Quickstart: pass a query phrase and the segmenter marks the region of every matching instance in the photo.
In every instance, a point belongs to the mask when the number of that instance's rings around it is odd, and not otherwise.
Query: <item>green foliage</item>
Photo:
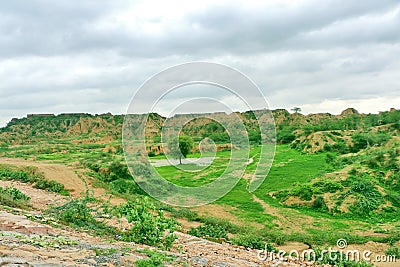
[[[35,181],[34,188],[46,190],[51,192],[58,193],[65,195],[69,195],[69,193],[64,189],[64,185],[53,180],[49,180],[51,181],[41,178],[40,178]]]
[[[106,182],[110,182],[114,181],[118,179],[128,179],[126,180],[132,179],[132,177],[130,173],[126,164],[118,160],[115,160],[110,163],[107,163],[102,166],[100,164],[94,163],[86,163],[87,168],[88,167],[96,173],[98,178],[103,181]]]
[[[113,227],[107,225],[100,221],[96,220],[95,215],[104,213],[95,209],[93,203],[95,199],[87,195],[84,199],[74,199],[60,206],[53,207],[46,211],[48,213],[62,223],[72,227],[81,228],[85,230],[88,230],[95,235],[115,237],[118,231]]]
[[[26,195],[19,190],[15,188],[5,187],[7,188],[0,187],[0,204],[3,205],[11,207],[15,207],[22,208],[27,206],[28,202],[30,199],[30,197]]]
[[[112,191],[119,194],[139,194],[143,195],[147,194],[135,183],[137,182],[130,180],[118,179],[109,183],[111,191]]]
[[[236,233],[240,231],[241,230],[240,227],[226,219],[213,217],[201,217],[198,221],[205,223],[203,224],[212,225],[217,227],[221,227],[223,228],[228,232],[232,233]]]
[[[68,238],[61,236],[56,237],[46,236],[35,235],[29,237],[23,238],[22,237],[20,241],[24,243],[47,248],[47,247],[54,248],[60,248],[64,246],[68,246],[77,245],[80,243],[76,241],[68,239]]]
[[[122,205],[117,209],[119,216],[125,216],[128,221],[134,223],[133,227],[122,233],[122,240],[129,242],[133,242],[155,246],[165,249],[168,249],[172,247],[174,241],[177,237],[174,232],[178,224],[174,219],[166,218],[161,210],[157,211],[155,207],[147,198],[141,199],[138,198],[134,201],[130,201],[126,204]],[[156,212],[158,214],[152,214]]]
[[[91,213],[92,209],[88,205],[88,200],[84,199],[80,200],[78,199],[74,199],[68,202],[61,206],[53,208],[51,211],[59,221],[68,225],[78,227],[87,227],[92,226],[97,224],[96,220]]]
[[[14,171],[10,170],[3,168],[5,169],[0,169],[0,179],[3,180],[13,180],[20,181],[26,183],[31,181],[31,177],[29,176],[27,172],[23,171]]]
[[[388,141],[392,137],[387,133],[383,132],[379,132],[377,133],[357,133],[352,136],[353,144],[351,148],[351,152],[355,153],[370,146],[380,146]]]
[[[183,156],[184,157],[185,157],[190,153],[192,148],[193,148],[193,141],[191,137],[190,136],[186,136],[182,135],[184,136],[179,136],[179,148]]]
[[[382,194],[379,191],[372,183],[370,180],[372,178],[367,175],[368,174],[364,174],[359,177],[354,176],[350,176],[342,183],[346,186],[351,187],[347,195],[353,194],[352,195],[356,196],[356,200],[354,204],[349,207],[349,210],[354,214],[363,217],[367,217],[374,211],[379,207],[383,200]]]
[[[325,162],[334,168],[332,169],[339,169],[343,167],[343,163],[342,162],[335,154],[330,153],[326,154]]]
[[[241,234],[238,236],[232,239],[231,242],[236,245],[243,246],[247,248],[259,249],[260,250],[264,249],[266,244],[262,236],[256,234],[252,234],[248,233],[246,234]],[[270,251],[272,250],[267,250]]]
[[[397,260],[398,259],[400,258],[400,250],[396,245],[392,244],[385,252],[386,255],[389,256],[395,256]]]
[[[189,221],[196,221],[200,220],[200,217],[198,213],[187,208],[182,208],[180,209],[173,209],[172,214],[177,218],[185,218]]]
[[[145,252],[149,258],[147,259],[142,259],[135,262],[135,266],[138,267],[157,267],[164,266],[164,262],[171,262],[173,259],[173,257],[156,251],[148,250],[150,249],[146,249],[142,252]],[[139,251],[137,252],[141,252],[143,251]]]
[[[228,238],[227,232],[226,228],[220,225],[210,224],[206,223],[206,224],[199,226],[195,228],[191,227],[189,231],[188,230],[188,234],[203,238],[220,239],[222,238],[227,240]]]
[[[179,159],[181,164],[181,159],[186,157],[191,151],[193,147],[193,139],[189,136],[183,135],[179,135],[178,140],[175,138],[173,138],[168,141],[168,146],[169,154],[173,157]]]
[[[323,211],[327,211],[328,209],[327,207],[324,199],[323,196],[319,195],[320,196],[317,196],[313,202],[313,206],[312,204],[313,209]]]
[[[147,177],[147,178],[151,176],[151,172],[149,168],[145,165],[141,163],[133,163],[132,167],[131,167],[135,176]]]
[[[338,182],[330,180],[322,180],[320,181],[314,182],[312,185],[313,188],[313,192],[316,194],[323,193],[334,193],[344,188],[343,187],[339,182]]]
[[[288,144],[295,140],[296,136],[292,132],[293,129],[289,128],[284,128],[283,130],[277,131],[277,133],[276,138],[278,143],[283,144]]]
[[[114,161],[110,164],[109,169],[111,173],[110,178],[111,181],[118,179],[132,179],[131,175],[129,172],[128,168],[125,163],[121,163],[120,161]]]
[[[302,184],[304,185],[299,185],[295,187],[289,191],[289,195],[299,197],[300,199],[308,201],[312,199],[313,194],[313,190],[311,186],[308,184]]]
[[[12,170],[5,167],[0,168],[0,180],[13,180],[20,181],[26,183],[32,183],[34,188],[46,190],[51,192],[58,193],[64,195],[69,195],[68,191],[64,190],[64,185],[53,180],[50,181],[45,179],[42,175],[37,175],[35,170],[31,169],[23,170]],[[31,173],[27,172],[30,171]]]
[[[391,202],[393,206],[400,208],[400,195],[399,193],[389,192],[388,192],[386,196],[386,199],[390,201]]]
[[[344,154],[349,153],[349,148],[344,141],[345,140],[339,139],[338,141],[331,146],[331,150],[334,151],[339,152],[337,153]]]

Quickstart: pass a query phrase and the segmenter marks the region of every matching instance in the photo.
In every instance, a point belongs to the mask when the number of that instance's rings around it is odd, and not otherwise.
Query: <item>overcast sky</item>
[[[24,116],[28,113],[86,112],[93,113],[124,113],[134,93],[146,79],[167,67],[190,61],[209,61],[226,64],[239,70],[252,79],[262,90],[271,108],[284,108],[301,107],[304,114],[312,112],[330,112],[336,114],[347,107],[354,107],[362,112],[376,112],[394,107],[399,109],[400,97],[400,7],[399,1],[379,0],[331,0],[200,1],[124,1],[15,0],[0,2],[0,125],[2,126],[12,118]]]

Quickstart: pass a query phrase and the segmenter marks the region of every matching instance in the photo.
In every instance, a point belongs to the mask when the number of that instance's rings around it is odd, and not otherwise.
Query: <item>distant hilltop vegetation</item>
[[[362,114],[353,108],[349,108],[337,115],[322,113],[304,115],[298,112],[291,113],[284,109],[271,110],[275,121],[277,142],[290,144],[300,150],[307,152],[317,152],[322,149],[345,149],[342,147],[354,145],[352,136],[360,132],[378,132],[382,131],[388,134],[396,134],[392,131],[398,131],[400,122],[400,111],[393,108],[389,111],[380,112],[376,114]],[[109,113],[95,115],[84,113],[64,113],[59,115],[51,114],[29,114],[23,118],[14,118],[4,127],[0,129],[0,145],[5,146],[35,143],[39,140],[58,139],[64,138],[86,143],[107,143],[120,140],[124,115],[113,115]],[[206,137],[211,138],[217,144],[224,144],[229,143],[229,137],[220,123],[203,118],[191,120],[183,129],[184,133],[193,137],[195,141],[199,141]],[[151,113],[148,117],[146,132],[147,141],[156,145],[160,142],[161,128],[166,118],[155,113]],[[248,133],[250,142],[255,143],[260,142],[260,135],[256,118],[257,111],[236,112],[245,124]]]

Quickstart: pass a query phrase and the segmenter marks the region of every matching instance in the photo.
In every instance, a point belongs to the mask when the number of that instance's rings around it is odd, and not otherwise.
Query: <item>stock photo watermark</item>
[[[323,261],[337,262],[348,261],[375,263],[383,262],[392,263],[396,263],[397,261],[396,255],[374,254],[372,251],[368,250],[348,249],[348,245],[346,239],[338,239],[335,248],[331,247],[323,249],[309,249],[301,251],[294,249],[290,251],[281,250],[277,251],[272,249],[268,250],[267,244],[263,250],[258,250],[257,255],[258,260],[263,261],[272,261],[277,260],[278,262],[283,262],[288,260],[293,261],[324,262]]]
[[[155,75],[146,81],[137,91],[130,103],[126,113],[123,128],[123,145],[125,157],[128,167],[136,182],[144,191],[157,200],[173,206],[190,207],[204,205],[215,201],[230,192],[244,174],[247,165],[251,163],[249,134],[241,116],[238,111],[251,111],[254,115],[260,134],[261,151],[257,161],[255,170],[248,182],[247,190],[252,193],[262,184],[270,169],[274,157],[276,140],[274,118],[266,100],[260,89],[247,76],[235,69],[221,64],[206,62],[192,62],[171,67]],[[165,154],[166,160],[177,168],[182,169],[182,157],[185,153],[181,145],[181,133],[184,126],[196,120],[206,119],[222,126],[229,136],[229,145],[230,154],[225,171],[207,184],[195,187],[180,186],[169,181],[158,172],[155,165],[150,161],[146,150],[149,144],[149,138],[154,122],[150,122],[152,114],[157,114],[161,109],[165,115],[165,120],[161,126],[161,144],[156,148]],[[201,140],[200,144],[206,144],[211,147],[210,151],[216,151],[215,143],[208,138]],[[212,163],[212,156],[210,162],[202,161],[206,168]],[[210,112],[211,107],[222,112]],[[180,164],[176,164],[176,154]]]

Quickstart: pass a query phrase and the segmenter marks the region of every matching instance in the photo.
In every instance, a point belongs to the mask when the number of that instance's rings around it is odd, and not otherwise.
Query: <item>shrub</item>
[[[134,181],[121,179],[117,179],[117,180],[110,182],[110,187],[112,191],[121,194],[140,194],[145,195],[145,193]]]
[[[389,192],[386,196],[386,197],[393,205],[394,206],[400,208],[400,194],[396,193]]]
[[[353,142],[353,146],[351,148],[351,152],[355,153],[370,146],[380,146],[389,140],[391,137],[388,133],[380,132],[376,133],[358,133],[353,135],[352,138]]]
[[[51,209],[57,219],[63,223],[71,226],[80,227],[85,227],[90,226],[97,223],[91,213],[91,209],[87,205],[87,200],[85,199],[81,200],[75,199],[61,206]]]
[[[215,225],[206,223],[206,224],[199,226],[196,228],[191,227],[189,231],[188,230],[188,234],[203,238],[207,238],[218,239],[222,238],[224,239],[228,239],[227,232],[225,228],[223,226],[219,225]]]
[[[173,219],[165,217],[162,210],[159,210],[155,216],[156,209],[154,205],[150,203],[148,199],[144,198],[145,199],[136,199],[135,201],[131,201],[118,207],[117,211],[120,216],[125,216],[128,221],[135,224],[128,230],[122,233],[122,238],[124,241],[150,245],[151,246],[156,246],[164,249],[168,249],[172,247],[173,243],[177,237],[174,232],[178,223]]]
[[[26,183],[33,183],[35,188],[46,190],[52,192],[59,193],[63,195],[69,195],[68,191],[64,190],[64,185],[53,180],[49,181],[43,178],[42,175],[37,173],[37,168],[28,167],[23,170],[10,170],[5,168],[0,170],[0,179],[7,180],[15,180],[20,181]]]
[[[64,185],[53,180],[48,180],[40,178],[41,179],[36,180],[36,181],[33,187],[39,189],[41,189],[56,193],[62,193],[68,195],[68,192],[64,189]]]
[[[187,208],[183,208],[176,210],[175,208],[172,212],[172,214],[177,218],[185,218],[189,221],[198,221],[200,218],[197,212],[191,210]]]
[[[349,152],[349,149],[343,140],[341,140],[337,142],[331,146],[333,152],[334,151],[335,151],[341,154],[345,154]]]
[[[330,193],[334,193],[338,191],[339,190],[343,189],[343,186],[338,182],[333,181],[329,180],[326,180],[322,181],[318,181],[312,184],[313,189],[314,193],[325,193],[329,192]]]
[[[0,204],[5,205],[11,207],[16,207],[21,208],[27,206],[28,202],[30,199],[30,197],[26,195],[19,190],[15,188],[10,188],[8,187],[4,188],[0,187]]]
[[[395,256],[396,258],[400,258],[400,250],[396,245],[392,244],[385,252],[386,255]]]
[[[294,187],[291,191],[290,189],[289,195],[299,197],[300,199],[308,201],[312,199],[313,193],[313,191],[310,185],[306,184],[303,185]]]
[[[351,183],[351,188],[350,192],[353,193],[358,193],[368,198],[381,198],[382,196],[378,189],[368,180],[366,175],[364,175],[363,178],[359,179],[358,178],[350,177],[347,179],[354,179]]]
[[[330,144],[329,143],[325,143],[323,149],[323,150],[328,152],[332,150],[332,148]]]
[[[151,173],[152,174],[149,168],[145,165],[141,163],[134,163],[133,167],[132,165],[133,174],[137,176],[147,177],[151,177]]]
[[[325,211],[328,210],[328,209],[324,200],[323,196],[317,196],[313,202],[313,209],[317,210],[321,210]]]
[[[247,248],[259,249],[260,250],[264,249],[266,244],[263,239],[260,235],[252,234],[242,234],[232,239],[232,243],[236,245],[243,246]]]
[[[213,217],[200,217],[198,221],[202,222],[209,225],[219,226],[223,228],[228,232],[235,233],[239,232],[241,229],[242,228],[238,226],[226,219],[217,218]]]
[[[277,142],[283,144],[288,144],[295,140],[296,136],[293,133],[289,132],[284,132],[278,131],[277,134]]]
[[[26,183],[30,181],[30,178],[27,172],[21,171],[13,171],[6,169],[0,169],[0,180],[15,180],[20,181]]]
[[[146,259],[137,260],[134,265],[137,267],[153,267],[164,266],[164,262],[169,262],[174,258],[171,256],[160,253],[156,251],[153,251],[146,249],[144,251],[147,255],[150,258]]]
[[[287,190],[282,190],[280,191],[279,191],[273,194],[273,196],[277,198],[280,202],[282,202],[286,201],[289,197],[289,191]]]

